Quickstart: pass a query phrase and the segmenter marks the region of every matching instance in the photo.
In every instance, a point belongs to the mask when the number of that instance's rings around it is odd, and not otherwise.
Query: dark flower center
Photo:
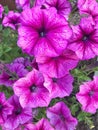
[[[82,40],[85,41],[86,41],[90,38],[88,37],[90,36],[87,35],[83,36]]]
[[[0,106],[0,111],[1,111],[3,107],[1,103]]]
[[[42,4],[41,9],[46,9],[45,5],[43,5]]]
[[[46,32],[44,28],[43,28],[39,30],[39,33],[40,37],[45,37],[46,36]]]
[[[94,95],[94,91],[92,89],[89,93],[89,96],[93,96]]]
[[[65,119],[66,118],[62,115],[60,115],[61,120],[64,121]]]
[[[23,109],[19,108],[15,111],[15,115],[19,115],[22,111],[22,110]]]
[[[30,91],[33,92],[35,91],[36,87],[37,86],[33,84],[30,88]]]
[[[57,78],[53,77],[55,78],[52,78],[53,83],[54,82],[57,82]]]

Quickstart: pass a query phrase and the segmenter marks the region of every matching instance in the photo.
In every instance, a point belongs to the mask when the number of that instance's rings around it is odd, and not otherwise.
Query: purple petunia
[[[76,55],[82,60],[85,60],[93,58],[97,55],[98,55],[98,28],[97,24],[94,23],[91,17],[86,17],[88,18],[82,18],[80,24],[75,26],[72,26],[73,31],[73,35],[71,40],[69,44],[69,48],[74,51],[75,51]]]
[[[57,11],[57,13],[61,16],[62,16],[68,20],[68,17],[71,11],[71,5],[69,1],[67,0],[36,0],[35,5],[38,6],[45,6],[47,8],[51,7],[55,7]]]
[[[74,52],[70,50],[66,49],[62,54],[56,57],[51,56],[53,57],[43,56],[45,55],[37,57],[36,58],[36,62],[38,63],[39,69],[41,72],[46,74],[50,76],[51,77],[57,77],[55,78],[63,77],[64,75],[69,73],[69,70],[71,70],[77,66],[78,62],[78,58]]]
[[[27,106],[33,108],[39,107],[43,107],[48,106],[48,105],[50,101],[49,91],[45,88],[43,84],[44,82],[44,78],[42,74],[38,71],[34,69],[25,76],[27,77],[22,78],[21,77],[18,81],[17,80],[13,86],[14,91],[17,96],[19,96],[19,100],[22,107],[26,107]]]
[[[48,120],[44,118],[43,117],[40,121],[35,124],[27,124],[25,130],[54,130],[54,129],[50,124]]]
[[[76,94],[76,96],[78,100],[82,105],[82,109],[87,112],[94,113],[96,112],[96,109],[98,109],[98,76],[94,76],[94,77],[93,81],[90,81],[86,82],[82,85],[80,85],[80,89],[79,93]]]
[[[46,9],[40,9],[39,7],[35,7],[31,9],[28,9],[24,10],[21,16],[21,25],[18,30],[19,37],[17,45],[22,48],[23,51],[31,55],[38,56],[43,54],[47,56],[56,56],[62,53],[62,52],[66,47],[68,43],[69,38],[70,38],[72,33],[71,29],[68,24],[66,20],[64,18],[60,18],[60,17],[55,9],[56,8]]]
[[[24,107],[26,108],[22,108],[19,102],[19,100],[17,96],[14,95],[12,96],[8,99],[8,101],[13,107],[12,114],[9,115],[6,120],[4,124],[5,129],[14,130],[18,127],[20,127],[18,126],[24,124],[28,122],[32,119],[32,109],[30,108]]]
[[[15,62],[16,63],[13,62],[9,64],[3,64],[1,68],[0,81],[0,85],[4,85],[8,87],[8,86],[12,87],[13,83],[19,79],[20,78],[25,76],[28,72],[27,68],[26,70],[24,66],[25,65]]]
[[[4,93],[0,92],[0,125],[6,121],[7,117],[7,116],[11,114],[13,109],[13,106],[8,103],[8,101],[7,101],[5,96]]]
[[[53,106],[47,109],[47,116],[50,120],[50,122],[55,129],[56,130],[74,130],[77,124],[77,121],[74,117],[73,118],[69,109],[65,104],[64,102],[59,102],[57,103]]]
[[[2,18],[2,16],[4,9],[2,5],[0,3],[0,18]]]
[[[13,29],[14,30],[16,30],[18,26],[20,23],[20,13],[11,11],[9,11],[9,13],[5,15],[4,19],[3,19],[2,23],[4,27],[9,27]]]
[[[73,80],[73,77],[69,74],[68,74],[64,75],[64,76],[60,78],[50,77],[48,75],[44,75],[45,80],[44,85],[49,91],[50,93],[50,97],[53,98],[59,97],[62,98],[66,96],[69,96],[71,94],[73,86],[72,84]]]
[[[15,0],[16,5],[17,9],[21,10],[19,9],[25,9],[30,8],[30,0]]]

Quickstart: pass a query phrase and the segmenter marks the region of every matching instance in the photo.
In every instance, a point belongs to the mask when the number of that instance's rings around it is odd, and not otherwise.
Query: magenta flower
[[[98,2],[97,4],[96,0],[78,0],[78,6],[80,14],[86,14],[90,15],[94,17],[98,16]]]
[[[40,121],[35,124],[27,124],[25,130],[54,130],[54,129],[50,124],[48,120],[44,118],[43,117]]]
[[[26,70],[25,67],[22,65],[24,64],[14,63],[15,62],[8,64],[4,64],[1,69],[0,80],[0,85],[4,85],[8,87],[10,87],[8,86],[12,87],[13,83],[19,79],[20,78],[25,76],[28,72],[27,68]]]
[[[6,15],[5,16],[2,22],[3,26],[5,27],[9,27],[13,29],[14,30],[16,30],[18,26],[20,23],[20,13],[15,12],[11,11],[8,11],[10,12]]]
[[[12,107],[7,101],[5,97],[4,93],[0,92],[0,125],[6,121],[7,117],[7,116],[11,114],[13,109],[13,105]]]
[[[23,51],[31,55],[38,56],[42,54],[49,56],[56,56],[62,53],[62,52],[66,47],[68,43],[68,40],[71,36],[72,32],[68,24],[64,18],[60,18],[60,17],[57,13],[55,9],[56,8],[46,9],[40,9],[39,7],[35,7],[31,9],[28,9],[24,10],[21,17],[22,19],[21,25],[18,31],[19,35],[18,44],[18,46],[22,48]]]
[[[44,75],[45,79],[44,86],[48,89],[50,93],[50,97],[53,98],[59,97],[62,98],[66,96],[69,96],[71,94],[73,86],[72,84],[73,82],[73,78],[70,74],[66,74],[66,75],[60,78],[50,77],[46,75]]]
[[[68,21],[68,17],[71,11],[71,5],[69,1],[67,0],[36,0],[35,5],[38,6],[42,6],[40,5],[44,6],[43,5],[47,8],[51,7],[55,7],[57,10],[57,12],[59,15],[65,17]]]
[[[22,107],[26,107],[27,106],[33,108],[39,107],[43,107],[48,106],[49,102],[50,102],[49,91],[43,86],[44,80],[43,75],[38,71],[34,69],[32,69],[34,70],[30,72],[25,76],[27,77],[21,78],[17,81],[15,83],[13,86],[14,91],[17,96],[19,96],[19,100]]]
[[[15,0],[16,5],[17,9],[23,9],[30,8],[30,0]]]
[[[64,75],[69,73],[69,70],[71,70],[76,67],[78,62],[78,58],[74,52],[70,50],[65,50],[62,54],[56,57],[51,56],[53,57],[43,56],[45,55],[37,57],[36,58],[36,62],[38,62],[39,69],[41,72],[46,74],[50,76],[50,77],[54,77],[58,78],[59,77],[63,77]]]
[[[89,18],[82,18],[80,24],[75,26],[72,26],[73,31],[73,35],[69,45],[69,48],[74,51],[75,51],[76,55],[82,60],[84,60],[94,58],[97,54],[98,56],[98,28],[97,24],[94,24],[91,17],[87,17]]]
[[[96,112],[96,109],[98,109],[98,76],[94,76],[94,79],[95,80],[86,82],[82,85],[80,85],[80,89],[79,93],[76,94],[76,96],[78,100],[82,105],[82,109],[87,112],[94,113]]]
[[[77,121],[74,117],[73,118],[69,109],[65,104],[64,102],[59,102],[57,103],[53,106],[47,109],[47,116],[50,120],[50,122],[55,129],[56,130],[74,130],[77,124]]]
[[[4,9],[2,5],[0,3],[0,18],[2,18],[2,16]]]
[[[26,108],[22,108],[20,105],[19,100],[17,96],[14,95],[8,99],[9,102],[14,108],[11,115],[8,116],[7,119],[4,124],[5,129],[14,130],[18,127],[20,127],[18,126],[26,123],[32,119],[32,109],[25,107]]]

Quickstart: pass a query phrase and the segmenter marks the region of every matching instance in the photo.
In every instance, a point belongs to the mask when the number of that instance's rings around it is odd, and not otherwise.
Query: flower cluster
[[[10,87],[11,90],[13,90],[13,95],[6,100],[4,92],[0,92],[0,124],[3,130],[74,130],[78,123],[77,118],[73,117],[67,103],[66,103],[68,96],[70,96],[73,90],[74,77],[72,76],[71,71],[77,66],[79,61],[83,60],[87,60],[93,58],[98,55],[98,12],[97,14],[98,3],[94,0],[78,0],[77,4],[81,17],[80,23],[77,25],[70,25],[68,20],[72,9],[70,2],[67,0],[35,0],[32,8],[32,1],[28,0],[16,0],[16,6],[19,12],[10,11],[2,17],[4,9],[0,4],[0,18],[2,18],[2,26],[11,28],[18,33],[17,46],[21,49],[23,54],[25,53],[25,57],[19,57],[15,59],[10,63],[0,62],[0,83],[5,89]],[[95,113],[98,108],[98,87],[97,83],[98,78],[96,75],[93,81],[89,81],[80,86],[80,91],[76,95],[77,100],[82,104],[82,110],[91,113]],[[37,109],[45,107],[46,115],[41,119],[36,121],[35,118],[38,113]],[[53,105],[51,102],[55,98],[60,100]],[[83,14],[86,14],[86,16],[82,17]]]

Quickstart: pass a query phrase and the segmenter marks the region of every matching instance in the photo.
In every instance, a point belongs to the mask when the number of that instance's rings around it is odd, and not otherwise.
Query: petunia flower
[[[55,57],[51,56],[53,57],[43,56],[45,55],[37,57],[36,56],[36,61],[38,64],[39,69],[41,72],[46,74],[50,76],[51,77],[55,77],[57,78],[62,77],[70,72],[68,71],[71,70],[77,66],[79,60],[75,53],[76,52],[74,52],[70,50],[66,49],[61,55]]]
[[[15,85],[14,83],[13,88],[15,93],[19,98],[20,103],[22,107],[26,107],[27,106],[33,108],[39,107],[43,107],[48,106],[48,105],[50,101],[49,91],[44,87],[43,82],[44,84],[44,79],[42,74],[38,71],[34,69],[26,75],[26,77],[21,78],[15,82]]]
[[[4,27],[9,27],[13,29],[14,30],[16,30],[18,26],[20,23],[20,13],[11,11],[9,11],[9,13],[5,15],[3,20],[2,23]]]
[[[94,17],[98,16],[98,10],[97,12],[98,8],[98,2],[97,4],[96,0],[78,0],[78,3],[77,4],[80,14],[86,14],[90,15]]]
[[[53,98],[59,97],[62,98],[66,96],[69,96],[71,94],[73,86],[72,84],[73,82],[73,78],[70,74],[66,74],[66,75],[60,78],[50,77],[48,75],[44,75],[45,80],[44,85],[49,91],[50,93],[50,97]]]
[[[11,114],[13,109],[13,106],[8,103],[4,94],[5,93],[0,92],[0,125],[4,123],[6,121],[7,117],[7,116]]]
[[[84,82],[84,84],[82,85],[80,85],[80,90],[76,95],[76,97],[81,104],[82,105],[82,109],[87,112],[91,113],[95,113],[98,108],[98,76],[94,76],[94,79],[92,81]]]
[[[23,9],[30,8],[30,0],[15,0],[16,5],[17,9],[20,9],[18,10]]]
[[[4,124],[5,129],[14,130],[18,127],[20,127],[18,126],[26,123],[32,119],[32,109],[30,108],[24,107],[26,108],[22,108],[19,102],[19,98],[15,95],[11,96],[8,100],[8,101],[13,107],[14,108],[11,115],[8,116]]]
[[[15,63],[13,62],[9,64],[3,64],[2,69],[1,67],[0,80],[0,85],[4,85],[8,87],[10,87],[8,86],[12,87],[13,83],[19,79],[20,78],[25,76],[28,72],[27,68],[26,70],[23,64]]]
[[[4,9],[2,5],[0,3],[0,18],[2,18],[2,16]]]
[[[21,25],[18,30],[19,37],[17,45],[21,48],[22,48],[22,50],[30,55],[38,56],[42,54],[49,56],[56,56],[62,53],[63,50],[67,47],[68,41],[71,36],[72,32],[70,27],[69,26],[67,22],[64,18],[60,18],[60,17],[55,9],[56,8],[46,9],[40,9],[39,7],[35,7],[31,9],[28,9],[24,10],[21,16]]]
[[[23,130],[54,130],[54,129],[50,124],[48,120],[44,118],[43,118],[35,124],[27,124],[25,129]]]
[[[79,25],[73,26],[72,25],[73,35],[70,41],[69,46],[68,48],[74,51],[75,51],[75,52],[79,59],[84,60],[90,59],[96,57],[94,56],[98,55],[98,28],[97,24],[96,24],[93,22],[91,17],[86,17],[88,18],[82,18]]]
[[[77,121],[74,117],[73,118],[69,109],[65,104],[64,102],[59,102],[57,103],[53,106],[47,109],[47,116],[50,120],[50,122],[55,129],[56,130],[74,130],[77,124]]]
[[[68,20],[68,17],[71,11],[71,5],[69,1],[67,0],[36,0],[35,5],[36,6],[45,6],[45,8],[54,7],[56,8],[57,12],[60,16],[62,16]]]

